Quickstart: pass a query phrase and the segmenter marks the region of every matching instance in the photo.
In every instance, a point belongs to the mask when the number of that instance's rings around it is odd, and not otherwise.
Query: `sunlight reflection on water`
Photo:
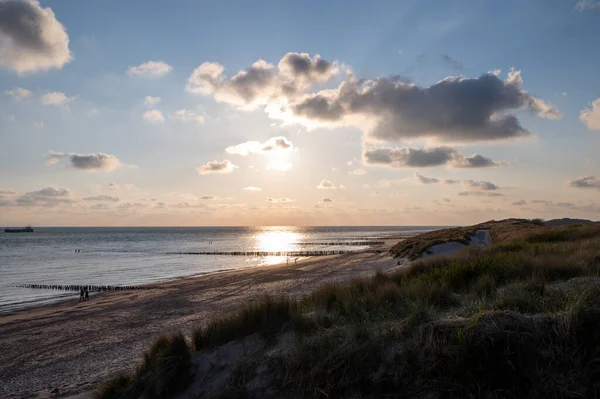
[[[267,252],[286,252],[299,250],[298,243],[302,236],[292,227],[285,227],[273,226],[257,233],[255,237],[257,250]],[[286,256],[265,256],[262,264],[271,265],[286,262]]]

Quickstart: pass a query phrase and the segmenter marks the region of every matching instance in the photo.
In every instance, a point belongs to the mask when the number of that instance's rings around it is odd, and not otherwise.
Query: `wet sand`
[[[160,284],[164,289],[157,290],[92,293],[90,301],[79,303],[76,294],[72,300],[0,315],[0,397],[5,399],[22,398],[51,398],[69,396],[92,390],[103,380],[119,372],[132,370],[152,341],[162,334],[179,331],[187,333],[211,319],[233,310],[266,294],[302,295],[325,283],[347,281],[353,278],[370,276],[377,271],[388,271],[398,268],[397,262],[385,253],[372,253],[358,252],[338,256],[311,258],[302,262],[231,271],[173,281]]]

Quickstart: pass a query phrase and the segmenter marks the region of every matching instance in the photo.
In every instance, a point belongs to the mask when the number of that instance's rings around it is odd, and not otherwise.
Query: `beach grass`
[[[260,302],[242,306],[238,312],[209,322],[194,332],[192,339],[198,356],[207,356],[219,346],[258,333],[272,349],[239,363],[223,385],[206,397],[306,397],[509,398],[513,397],[552,398],[600,397],[600,226],[545,227],[536,222],[513,220],[478,225],[497,226],[493,236],[504,238],[489,247],[468,248],[452,256],[422,259],[399,271],[388,274],[377,273],[371,278],[357,279],[345,284],[325,284],[303,298],[266,297]],[[173,348],[173,339],[156,342],[136,375],[120,375],[106,384],[97,397],[138,397],[141,391],[132,391],[130,387],[145,386],[145,376],[165,372],[165,382],[172,390],[160,390],[153,384],[151,392],[180,392],[185,381],[176,379],[173,369],[186,376],[185,367],[193,367],[187,360],[165,369],[157,368],[168,347]],[[283,347],[276,338],[292,333],[296,338]],[[196,376],[195,385],[204,378]],[[474,231],[472,226],[462,232]]]

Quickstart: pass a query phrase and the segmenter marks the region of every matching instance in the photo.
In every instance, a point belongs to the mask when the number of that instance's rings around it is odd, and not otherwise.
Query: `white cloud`
[[[119,159],[114,155],[103,153],[84,154],[72,153],[64,153],[52,151],[49,151],[47,158],[47,165],[54,165],[58,163],[61,158],[67,158],[71,167],[75,169],[89,171],[95,171],[99,170],[108,172],[117,169],[123,165]]]
[[[580,116],[580,120],[585,123],[589,130],[600,130],[600,98],[599,98],[592,102],[592,108],[587,108],[581,111]]]
[[[165,119],[164,116],[161,111],[160,111],[156,109],[152,109],[145,112],[144,111],[143,117],[150,123],[163,123]]]
[[[232,172],[238,167],[232,163],[228,160],[224,160],[222,161],[212,161],[205,164],[201,165],[196,169],[199,174],[207,174],[216,173],[227,174]]]
[[[152,106],[157,104],[160,103],[161,99],[160,97],[146,96],[145,95],[144,104],[147,106]]]
[[[352,170],[348,172],[348,174],[355,175],[366,175],[367,173],[367,171],[359,168],[359,169]]]
[[[185,109],[181,109],[170,115],[170,118],[186,122],[195,122],[199,124],[204,124],[205,120],[204,116],[196,114],[196,113],[190,110]]]
[[[173,67],[162,61],[149,61],[145,63],[137,66],[130,66],[127,72],[130,75],[146,77],[151,78],[158,78],[164,76],[172,70]]]
[[[275,151],[293,151],[294,147],[291,141],[281,135],[277,137],[273,137],[262,143],[258,141],[249,141],[236,145],[225,148],[225,152],[238,155],[247,156],[250,154],[263,154]]]
[[[600,1],[596,0],[579,0],[576,4],[576,9],[577,7],[580,11],[591,10],[600,10]]]
[[[244,188],[244,191],[262,191],[262,189],[258,187],[250,186]]]
[[[321,59],[319,55],[312,57],[305,53],[287,53],[276,66],[263,60],[258,60],[245,70],[239,72],[230,78],[224,75],[224,67],[218,63],[206,62],[197,67],[189,78],[186,89],[190,92],[207,95],[213,95],[217,101],[224,102],[248,108],[252,108],[272,102],[301,94],[305,90],[316,84],[326,82],[339,72],[338,65]]]
[[[335,172],[336,171],[338,171],[338,168],[334,167],[332,167],[331,170]]]
[[[33,93],[29,90],[23,88],[17,87],[10,90],[6,90],[4,93],[11,96],[16,99],[19,100],[23,100],[27,99],[31,97]]]
[[[64,106],[75,99],[77,97],[67,97],[64,93],[60,92],[48,92],[42,96],[42,103],[47,106]]]
[[[343,185],[336,185],[332,182],[330,180],[324,179],[318,184],[317,189],[343,189],[346,187]]]
[[[5,0],[0,2],[0,60],[0,64],[9,68],[21,74],[47,70],[51,68],[61,68],[72,59],[69,47],[69,38],[64,27],[56,18],[51,8],[42,8],[37,0]]]

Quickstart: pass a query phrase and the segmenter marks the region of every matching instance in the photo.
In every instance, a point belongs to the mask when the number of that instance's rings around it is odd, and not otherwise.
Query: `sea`
[[[79,293],[75,291],[24,288],[19,286],[34,284],[49,285],[91,285],[124,286],[150,284],[205,274],[288,262],[316,251],[358,251],[370,247],[372,242],[390,239],[397,239],[437,228],[416,226],[380,227],[349,226],[345,227],[164,227],[38,228],[32,233],[0,233],[0,314],[69,298],[77,298]]]

